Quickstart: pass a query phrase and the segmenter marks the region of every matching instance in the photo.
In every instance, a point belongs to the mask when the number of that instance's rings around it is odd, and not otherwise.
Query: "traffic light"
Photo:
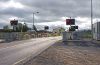
[[[11,20],[10,22],[11,26],[16,25],[18,24],[18,20]]]
[[[47,30],[49,29],[49,26],[45,26],[44,29]]]
[[[66,25],[75,25],[75,19],[66,19]]]

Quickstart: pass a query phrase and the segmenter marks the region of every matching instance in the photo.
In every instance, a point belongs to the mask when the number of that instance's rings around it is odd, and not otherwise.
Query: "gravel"
[[[46,50],[37,56],[32,59],[23,65],[100,65],[100,46],[99,46],[96,44],[92,43],[89,41],[85,42],[87,41],[83,42],[85,41],[81,42],[66,42],[64,43],[60,41],[54,44],[54,45],[50,47]]]

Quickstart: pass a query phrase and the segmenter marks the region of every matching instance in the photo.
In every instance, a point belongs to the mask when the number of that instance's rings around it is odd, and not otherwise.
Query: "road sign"
[[[71,28],[79,29],[78,28],[78,26],[71,26]]]
[[[66,19],[66,25],[75,25],[75,19]]]

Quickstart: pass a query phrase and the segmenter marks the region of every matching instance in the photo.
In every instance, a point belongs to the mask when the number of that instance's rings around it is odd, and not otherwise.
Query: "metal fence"
[[[53,34],[45,33],[34,33],[22,32],[1,32],[0,35],[0,39],[4,39],[5,41],[9,41],[22,40],[33,38],[35,38],[48,37],[52,35]]]

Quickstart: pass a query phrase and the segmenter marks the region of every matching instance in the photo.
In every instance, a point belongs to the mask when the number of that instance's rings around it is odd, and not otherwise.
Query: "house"
[[[96,22],[98,23],[93,24],[93,39],[98,40],[100,40],[100,22]]]

